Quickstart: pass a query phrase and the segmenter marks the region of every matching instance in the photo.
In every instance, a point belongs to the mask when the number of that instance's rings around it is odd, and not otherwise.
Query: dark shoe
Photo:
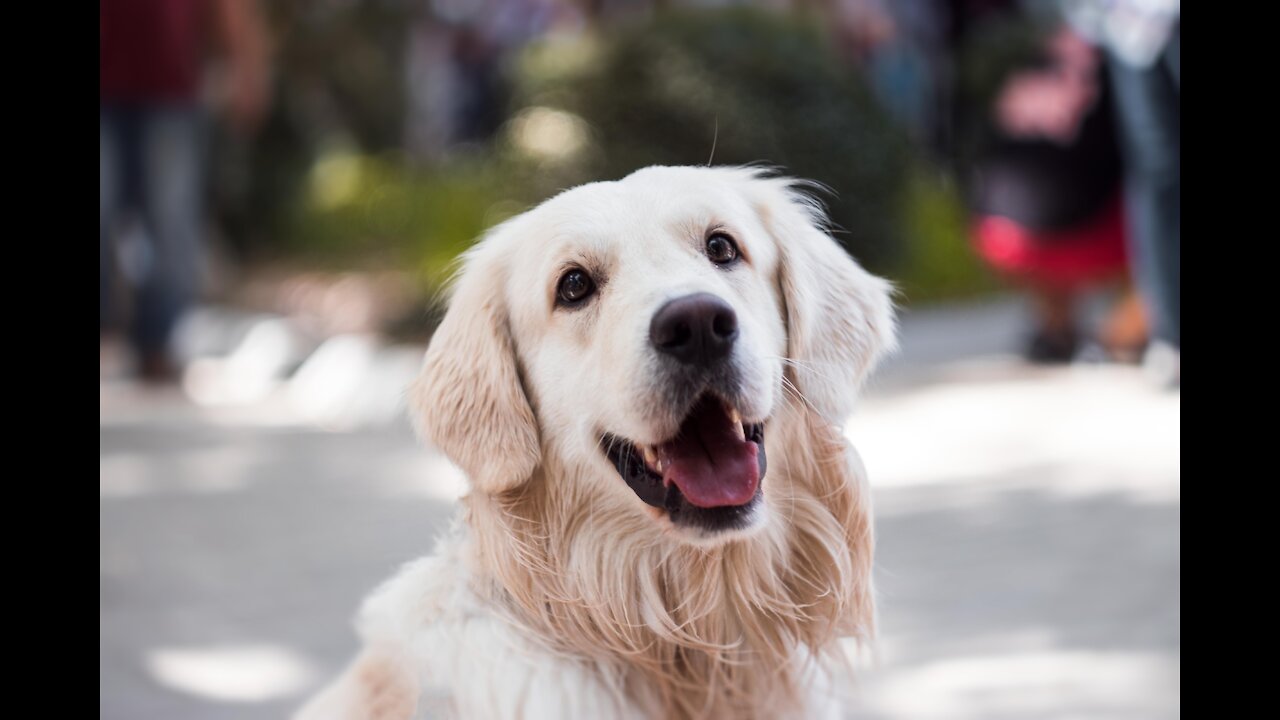
[[[1031,339],[1025,352],[1026,359],[1031,362],[1045,364],[1058,364],[1071,362],[1075,356],[1079,343],[1079,339],[1075,333],[1050,333],[1043,331],[1038,331]]]
[[[139,376],[142,381],[151,384],[173,384],[180,378],[179,368],[168,352],[162,350],[142,351],[139,361]]]

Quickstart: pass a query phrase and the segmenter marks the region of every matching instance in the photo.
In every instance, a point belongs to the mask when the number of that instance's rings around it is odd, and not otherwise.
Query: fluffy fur
[[[456,524],[433,556],[412,563],[365,601],[358,624],[366,647],[347,672],[303,709],[302,718],[729,718],[840,717],[835,681],[846,671],[840,638],[869,641],[875,626],[871,571],[874,546],[869,494],[859,459],[840,431],[863,379],[895,339],[888,283],[864,272],[825,232],[821,209],[794,181],[745,168],[649,168],[620,181],[576,188],[497,228],[466,256],[447,315],[433,340],[411,399],[418,429],[466,472],[473,483]],[[651,399],[660,381],[638,336],[660,299],[703,288],[730,300],[742,322],[743,416],[767,423],[763,511],[749,530],[710,538],[685,534],[636,498],[598,451],[601,426],[647,444],[670,434],[680,419]],[[569,315],[553,308],[554,279],[566,256],[600,273],[599,304]],[[746,266],[731,273],[711,268],[681,238],[728,226],[741,243]]]

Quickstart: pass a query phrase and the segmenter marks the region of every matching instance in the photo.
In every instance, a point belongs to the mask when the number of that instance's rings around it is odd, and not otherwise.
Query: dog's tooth
[[[741,414],[736,408],[730,407],[726,404],[729,418],[735,435],[740,442],[745,440],[745,430],[742,424]]]
[[[665,471],[670,464],[670,460],[667,453],[664,451],[659,450],[655,467],[656,471],[660,474],[665,474]]]
[[[646,445],[642,447],[642,453],[646,464],[657,469],[659,466],[659,459],[655,451],[651,446]]]

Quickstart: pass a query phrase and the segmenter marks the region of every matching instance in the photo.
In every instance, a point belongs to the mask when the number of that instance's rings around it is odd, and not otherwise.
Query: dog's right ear
[[[851,412],[861,383],[881,357],[897,347],[891,284],[865,271],[823,228],[826,216],[813,198],[798,189],[804,184],[786,178],[763,175],[756,171],[749,186],[763,223],[774,236],[779,248],[778,284],[785,309],[788,356],[796,390],[810,407],[831,423],[842,423]]]
[[[535,417],[522,386],[508,320],[503,284],[504,272],[485,250],[488,240],[466,255],[446,314],[430,342],[421,372],[410,393],[410,405],[419,434],[438,448],[467,474],[474,488],[490,495],[518,487],[530,477],[540,460],[540,447]]]

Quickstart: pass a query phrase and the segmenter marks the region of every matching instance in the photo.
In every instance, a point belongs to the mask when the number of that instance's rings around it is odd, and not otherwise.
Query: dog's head
[[[741,168],[652,167],[619,180],[577,187],[498,227],[466,255],[447,314],[431,344],[412,400],[420,431],[467,472],[477,492],[496,495],[517,489],[551,456],[589,487],[549,487],[548,492],[572,493],[585,503],[609,496],[692,542],[712,542],[749,532],[768,516],[766,439],[784,403],[797,403],[831,424],[847,417],[862,379],[894,338],[889,285],[860,268],[822,229],[822,212],[792,181]]]

